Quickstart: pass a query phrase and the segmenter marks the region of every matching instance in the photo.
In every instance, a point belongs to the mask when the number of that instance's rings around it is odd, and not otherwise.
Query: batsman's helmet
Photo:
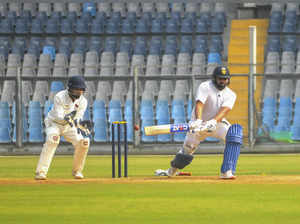
[[[69,95],[73,98],[77,99],[79,98],[81,94],[79,94],[79,95],[73,92],[74,89],[79,89],[85,91],[86,87],[84,78],[82,76],[78,75],[79,76],[73,76],[69,78],[68,83],[68,89]]]
[[[226,85],[222,85],[218,84],[218,83],[216,79],[218,78],[229,79],[230,82],[230,73],[227,67],[223,66],[218,66],[214,69],[213,73],[213,77],[214,81],[213,79],[215,85],[217,89],[221,90],[225,88],[226,86]],[[227,85],[229,85],[229,81],[228,83]]]

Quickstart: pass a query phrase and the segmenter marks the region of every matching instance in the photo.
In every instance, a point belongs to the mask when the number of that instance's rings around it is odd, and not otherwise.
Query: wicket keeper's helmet
[[[79,89],[85,91],[86,87],[84,78],[82,76],[78,75],[79,76],[73,76],[69,78],[68,83],[68,89],[69,95],[73,98],[77,99],[79,98],[81,94],[78,94],[80,95],[74,93],[73,91],[74,89],[78,90]]]
[[[230,81],[230,73],[227,67],[223,66],[218,66],[214,69],[213,74],[213,81],[217,89],[222,90],[228,85],[229,85]],[[229,80],[228,84],[224,85],[218,84],[217,80],[215,79],[220,78],[227,79]]]

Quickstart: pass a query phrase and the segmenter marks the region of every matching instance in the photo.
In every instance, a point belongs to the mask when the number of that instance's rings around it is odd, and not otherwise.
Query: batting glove
[[[198,120],[193,120],[189,122],[189,127],[191,132],[192,132],[196,129],[198,129],[202,127],[203,121],[200,119],[196,119]]]
[[[212,132],[216,130],[217,126],[217,121],[214,119],[212,119],[208,121],[206,123],[205,121],[204,127],[205,125],[204,130],[205,128],[207,132]]]

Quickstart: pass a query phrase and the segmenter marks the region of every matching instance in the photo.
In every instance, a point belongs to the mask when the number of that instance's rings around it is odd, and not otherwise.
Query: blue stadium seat
[[[27,142],[28,140],[27,136],[28,128],[28,123],[26,115],[26,111],[24,106],[22,103],[22,113],[23,129],[23,133],[22,140],[23,142]],[[15,103],[14,102],[12,109],[13,107],[12,111],[13,117],[13,123],[16,124],[16,112]],[[13,132],[13,136],[12,141],[15,142],[16,142],[16,126],[15,124]]]
[[[98,54],[99,56],[102,51],[102,42],[100,37],[94,36],[90,38],[90,42],[89,51],[96,51]]]
[[[162,41],[161,37],[155,36],[153,36],[150,43],[149,54],[157,55],[161,55],[162,45]]]
[[[107,37],[105,41],[105,46],[104,51],[109,52],[111,52],[115,54],[117,50],[117,42],[115,37]]]
[[[274,35],[270,35],[268,39],[268,52],[278,52],[279,54],[280,50],[280,46],[281,48],[280,41],[280,36]]]
[[[50,91],[53,92],[57,92],[61,91],[65,89],[63,82],[59,81],[52,81],[51,84]]]
[[[263,102],[264,102],[262,113],[263,122],[262,120],[262,122],[265,127],[270,131],[273,131],[275,123],[276,115],[276,99],[271,97],[267,97],[268,98],[264,98]]]
[[[129,37],[121,37],[120,50],[120,52],[127,52],[130,57],[132,54],[132,50],[133,52],[132,47],[131,38]]]
[[[166,29],[166,33],[177,33],[179,31],[178,27],[178,23],[176,19],[169,19],[167,20]]]
[[[154,114],[153,109],[153,104],[152,100],[142,100],[141,102],[140,113],[141,119],[153,119]]]
[[[52,46],[44,46],[43,50],[43,54],[49,54],[51,58],[51,60],[55,60],[55,54],[56,56],[55,48]]]
[[[56,50],[56,41],[57,41],[56,37],[46,37],[44,44],[44,46],[53,46]]]
[[[132,24],[136,24],[136,19],[137,21],[136,17],[137,19],[136,12],[128,12],[127,17],[126,17]]]
[[[82,12],[82,14],[80,18],[81,19],[87,23],[88,25],[91,24],[92,18],[91,14],[88,12]]]
[[[283,20],[283,16],[281,11],[273,11],[270,16],[270,23],[274,23],[281,24]]]
[[[9,49],[8,47],[4,45],[0,45],[0,55],[3,55],[6,61],[8,59]]]
[[[107,17],[105,12],[101,11],[97,11],[95,17],[95,19],[99,21],[103,21],[103,23],[106,23],[106,17]]]
[[[66,17],[68,19],[73,23],[71,24],[76,24],[76,23],[78,16],[76,12],[74,11],[69,11]]]
[[[198,19],[197,18],[196,25],[196,32],[199,33],[207,33],[208,31],[208,27],[206,23],[207,22],[202,21],[204,20]]]
[[[181,13],[176,11],[177,12],[171,12],[171,19],[176,21],[178,25],[180,24],[181,20]]]
[[[280,102],[278,110],[278,122],[276,126],[275,127],[275,132],[288,131],[290,131],[290,123],[292,119],[292,99],[287,97],[281,97],[280,100]]]
[[[97,142],[106,142],[108,141],[107,130],[107,123],[106,119],[97,118],[94,122],[94,141]]]
[[[28,132],[29,132],[29,136],[28,141],[32,143],[39,143],[44,142],[44,137],[42,128],[37,127],[33,127],[29,125]]]
[[[220,54],[218,53],[209,53],[208,56],[208,63],[213,63],[220,64],[222,63]]]
[[[103,20],[98,19],[94,19],[92,22],[91,29],[91,33],[94,34],[101,34],[105,32],[104,28],[104,24]]]
[[[154,125],[154,121],[153,118],[151,119],[142,119],[141,123],[142,125],[141,124],[142,128],[141,126],[142,131],[142,135],[141,140],[144,142],[152,142],[156,141],[157,137],[155,136],[146,136],[144,132],[144,127],[149,126],[150,126]]]
[[[292,33],[296,32],[297,26],[297,24],[293,22],[288,21],[286,20],[283,25],[282,32],[282,33],[289,34],[287,33]]]
[[[191,20],[193,25],[197,24],[196,23],[196,19],[197,17],[196,12],[186,12],[184,18],[190,19]]]
[[[19,18],[19,20],[18,18],[16,22],[15,33],[18,34],[27,34],[29,31],[29,29],[27,21],[25,19]]]
[[[12,22],[8,19],[3,19],[2,21],[1,19],[0,28],[0,33],[10,34],[13,33],[13,27]]]
[[[58,24],[60,24],[62,19],[62,13],[59,11],[54,11],[52,12],[51,13],[50,18],[57,21]]]
[[[34,55],[38,58],[40,55],[40,49],[35,45],[31,44],[31,46],[30,44],[27,50],[28,55],[29,54],[33,54]]]
[[[45,26],[47,22],[48,18],[48,17],[45,11],[41,11],[43,12],[38,12],[36,16],[36,19],[40,20],[42,24],[42,26]]]
[[[122,27],[122,33],[127,34],[134,33],[134,27],[132,21],[127,18],[128,19],[123,20]]]
[[[125,105],[124,112],[124,116],[125,120],[132,120],[133,118],[132,104],[132,100],[126,100]]]
[[[53,19],[50,18],[47,22],[45,32],[48,34],[55,34],[59,33],[59,29],[58,22],[57,20]]]
[[[200,20],[204,21],[207,25],[208,26],[210,26],[211,20],[211,16],[210,12],[202,12],[200,16]]]
[[[88,48],[87,47],[87,38],[85,37],[77,37],[75,40],[75,42],[74,53],[78,53],[84,55],[85,55],[85,52],[86,54]]]
[[[184,101],[182,100],[173,100],[172,105],[172,118],[175,119],[180,119],[184,118],[184,120],[186,116],[185,114]]]
[[[157,18],[152,20],[151,32],[154,33],[162,33],[163,31],[163,25],[160,19]]]
[[[149,24],[151,24],[152,18],[152,12],[143,12],[142,16],[140,17],[147,22]]]
[[[221,35],[212,35],[211,38],[211,46],[217,46],[221,53],[222,50],[223,51],[224,46],[223,45],[223,40]]]
[[[109,122],[111,123],[115,121],[122,121],[123,119],[122,120],[122,115],[121,102],[118,100],[111,100],[109,103]]]
[[[105,102],[101,100],[95,100],[93,104],[93,113],[94,131],[95,135],[94,136],[94,141],[99,142],[105,142],[108,140],[107,137],[107,122],[106,115]]]
[[[292,35],[288,35],[284,37],[282,49],[284,50],[282,51],[287,51],[296,52],[297,50],[297,40],[296,36]]]
[[[268,31],[270,33],[277,33],[281,32],[281,24],[279,23],[270,22],[269,24]]]
[[[10,20],[12,25],[15,25],[16,23],[17,18],[16,11],[8,11],[7,14],[6,19]]]
[[[11,141],[10,131],[8,127],[2,127],[4,126],[0,127],[0,143],[10,143]]]
[[[106,115],[105,102],[102,100],[95,100],[93,104],[93,121],[95,122],[96,119],[105,119],[106,121]]]
[[[220,22],[218,18],[215,17],[211,22],[210,32],[211,31],[213,33],[223,33],[224,31],[224,27],[223,23]]]
[[[37,18],[33,19],[31,24],[31,28],[30,32],[34,34],[42,34],[44,32],[43,29],[43,24],[41,20]]]
[[[85,2],[83,5],[83,12],[88,12],[91,16],[95,17],[93,16],[96,16],[96,7],[94,2]]]
[[[116,22],[120,22],[122,20],[120,11],[115,11],[113,12],[112,12],[111,16],[111,20],[115,21]]]
[[[90,108],[88,104],[86,111],[85,109],[85,112],[83,116],[83,120],[91,120],[91,117]]]
[[[121,121],[123,120],[122,113],[121,102],[118,100],[111,100],[109,103],[109,113],[108,111],[109,117],[109,121],[110,125],[115,121]],[[117,128],[115,128],[115,138],[117,135]],[[123,140],[123,133],[121,130],[121,140]],[[110,138],[111,140],[111,135]],[[110,128],[111,130],[111,127]]]
[[[29,142],[43,142],[44,140],[43,130],[42,119],[42,110],[40,104],[40,102],[36,101],[30,101],[28,111],[28,118],[29,126],[28,130],[29,134]]]
[[[148,33],[150,30],[150,28],[148,24],[147,20],[143,19],[139,19],[137,22],[136,27],[136,33]]]
[[[158,18],[161,22],[163,27],[165,27],[167,23],[167,19],[166,12],[158,12],[156,18],[157,20]]]
[[[20,18],[24,19],[29,25],[32,21],[32,18],[31,11],[27,10],[24,10],[20,11]]]
[[[219,22],[220,23],[221,23],[224,28],[227,24],[227,18],[225,12],[216,12],[215,15],[215,20],[216,18]]]
[[[191,19],[187,18],[186,18],[182,21],[181,28],[181,33],[192,33],[193,31],[193,24]]]
[[[23,58],[25,50],[23,46],[15,44],[14,44],[12,48],[11,53],[20,55],[21,58]]]
[[[171,43],[167,43],[165,49],[165,54],[168,54],[176,56],[177,52],[177,46],[175,44]]]
[[[0,118],[8,118],[10,117],[10,113],[9,106],[8,102],[6,102],[0,101]]]
[[[170,117],[168,101],[160,100],[157,101],[156,110],[156,117],[157,123],[158,125],[165,124],[169,124],[170,122]],[[171,135],[167,134],[165,135],[158,135],[157,137],[157,141],[160,142],[167,142],[171,141]]]
[[[81,18],[82,19],[78,19],[76,23],[76,27],[75,29],[76,33],[83,34],[87,34],[89,33],[89,29],[88,22],[85,20]]]
[[[120,20],[115,20],[111,18],[112,19],[109,19],[106,25],[106,32],[109,34],[113,34],[120,33]]]
[[[73,25],[72,21],[68,19],[63,19],[61,23],[61,33],[66,34],[72,34],[74,32]]]
[[[3,36],[1,37],[0,38],[0,46],[4,46],[8,47],[8,50],[11,46],[10,41],[10,37]]]

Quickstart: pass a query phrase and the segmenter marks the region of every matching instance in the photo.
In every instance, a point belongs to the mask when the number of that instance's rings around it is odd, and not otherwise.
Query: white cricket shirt
[[[203,82],[199,86],[196,95],[196,103],[199,99],[204,105],[202,115],[202,119],[203,121],[207,121],[214,118],[217,114],[219,111],[221,107],[227,107],[231,109],[232,109],[236,100],[236,95],[230,88],[226,87],[222,90],[218,90],[215,86],[212,80],[211,80]],[[195,108],[194,107],[192,119],[195,119],[195,111],[194,113]]]
[[[82,95],[77,99],[73,102],[68,93],[68,90],[64,90],[57,93],[54,98],[54,104],[52,108],[49,112],[47,116],[47,117],[57,123],[65,125],[67,123],[64,119],[65,116],[75,110],[77,111],[75,117],[73,118],[77,118],[82,119],[84,114],[87,107],[87,102],[86,98]]]

